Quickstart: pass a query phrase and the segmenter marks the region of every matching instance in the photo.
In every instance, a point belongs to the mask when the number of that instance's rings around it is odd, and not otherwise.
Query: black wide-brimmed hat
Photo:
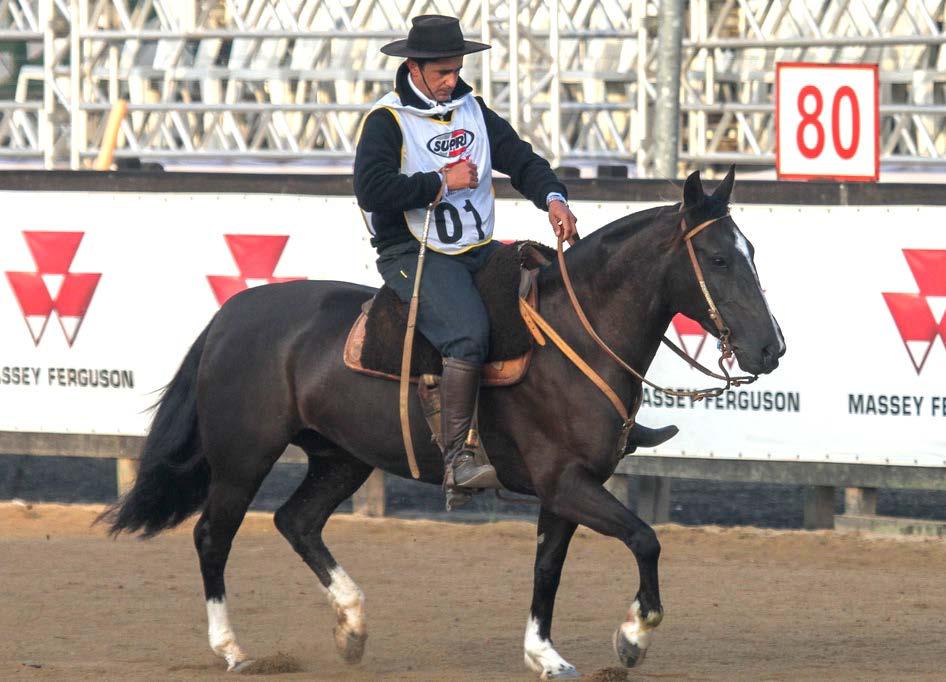
[[[419,59],[439,59],[460,56],[485,50],[491,48],[488,44],[465,40],[457,18],[440,15],[422,15],[414,18],[407,39],[398,40],[385,45],[381,49],[382,53],[392,56]]]

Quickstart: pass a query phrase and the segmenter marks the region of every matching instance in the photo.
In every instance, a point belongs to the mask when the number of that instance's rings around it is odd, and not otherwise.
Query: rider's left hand
[[[577,224],[577,219],[568,206],[561,201],[554,200],[550,203],[548,209],[549,220],[556,235],[560,240],[567,241],[577,234],[576,222]]]

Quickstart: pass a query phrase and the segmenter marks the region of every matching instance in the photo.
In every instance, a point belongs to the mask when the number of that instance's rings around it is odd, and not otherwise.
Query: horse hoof
[[[614,650],[619,660],[624,667],[631,668],[638,666],[642,663],[646,655],[647,650],[645,646],[640,646],[645,642],[634,642],[630,641],[623,631],[623,628],[618,628],[614,635],[613,644]]]
[[[526,662],[529,667],[539,674],[539,678],[543,680],[550,679],[576,679],[581,677],[575,667],[565,662],[554,664],[544,663],[534,657],[527,657]]]
[[[570,665],[558,668],[558,669],[545,672],[541,675],[541,679],[576,679],[581,677],[576,668]]]
[[[364,653],[367,634],[359,634],[345,630],[339,627],[334,627],[334,633],[335,641],[338,652],[344,661],[349,664],[356,664],[360,662]]]
[[[254,663],[254,659],[246,659],[234,663],[228,667],[228,672],[241,673],[245,671]]]
[[[563,659],[552,649],[550,650],[554,657],[543,656],[541,652],[531,652],[527,651],[525,654],[525,662],[528,667],[535,672],[539,673],[539,679],[573,679],[581,677],[576,668]]]

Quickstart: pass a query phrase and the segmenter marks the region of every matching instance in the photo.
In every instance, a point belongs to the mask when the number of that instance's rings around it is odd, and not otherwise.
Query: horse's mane
[[[628,215],[611,222],[598,230],[592,236],[600,235],[600,239],[605,242],[629,238],[646,229],[672,221],[678,220],[680,213],[680,204],[674,204],[645,209]]]
[[[682,234],[676,227],[681,219],[685,220],[688,226],[692,227],[705,220],[726,215],[729,210],[729,202],[706,194],[704,200],[681,211],[682,202],[645,209],[624,216],[605,225],[579,241],[575,246],[569,249],[569,270],[572,262],[576,268],[589,267],[586,261],[592,261],[591,266],[595,263],[599,263],[622,244],[651,229],[660,234],[658,244],[661,248],[668,249],[672,248],[680,241]],[[544,274],[557,279],[559,267],[556,259],[544,269]]]
[[[729,211],[729,202],[707,194],[702,202],[681,211],[681,203],[660,206],[646,209],[626,215],[603,226],[581,242],[592,243],[596,241],[613,245],[617,241],[622,241],[633,237],[642,231],[671,223],[678,223],[681,218],[686,220],[687,224],[692,227],[702,221],[726,215]],[[671,233],[671,241],[675,241],[680,233],[674,229]]]
[[[678,246],[683,234],[679,228],[680,219],[684,219],[689,227],[693,227],[706,220],[725,216],[729,211],[729,202],[709,195],[704,195],[703,200],[695,205],[682,210],[682,202],[644,209],[619,218],[596,230],[569,249],[569,271],[573,266],[576,271],[593,272],[600,267],[603,258],[608,258],[626,243],[646,234],[653,230],[652,244],[665,252]],[[554,258],[549,265],[541,270],[545,285],[555,285],[560,279],[558,263]]]
[[[681,218],[685,219],[688,225],[692,227],[705,220],[725,216],[729,211],[729,202],[707,194],[702,202],[681,211],[681,203],[672,204],[641,210],[618,219],[600,228],[594,235],[600,234],[602,240],[609,241],[615,237],[628,238],[645,229],[664,224],[668,222],[678,223]]]

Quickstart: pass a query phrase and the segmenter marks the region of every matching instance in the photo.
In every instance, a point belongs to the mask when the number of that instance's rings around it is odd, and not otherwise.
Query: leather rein
[[[574,310],[588,335],[621,367],[643,383],[666,395],[677,397],[688,397],[695,401],[718,396],[731,388],[752,383],[757,379],[757,375],[730,376],[723,362],[734,355],[730,341],[731,331],[725,324],[705,282],[705,277],[692,244],[692,239],[704,229],[729,216],[723,216],[703,222],[687,232],[685,222],[681,219],[681,229],[692,266],[701,290],[708,306],[708,312],[719,334],[719,349],[721,354],[718,363],[721,374],[717,374],[691,358],[664,335],[661,341],[691,366],[709,376],[726,382],[725,386],[694,390],[666,388],[651,382],[617,355],[597,333],[591,325],[576,296],[565,262],[562,239],[558,239],[557,254],[564,285]],[[635,420],[613,390],[554,330],[529,304],[520,298],[520,309],[527,324],[541,346],[545,343],[537,329],[544,331],[559,348],[607,397],[624,421],[622,432],[622,442],[626,442],[626,437]]]

